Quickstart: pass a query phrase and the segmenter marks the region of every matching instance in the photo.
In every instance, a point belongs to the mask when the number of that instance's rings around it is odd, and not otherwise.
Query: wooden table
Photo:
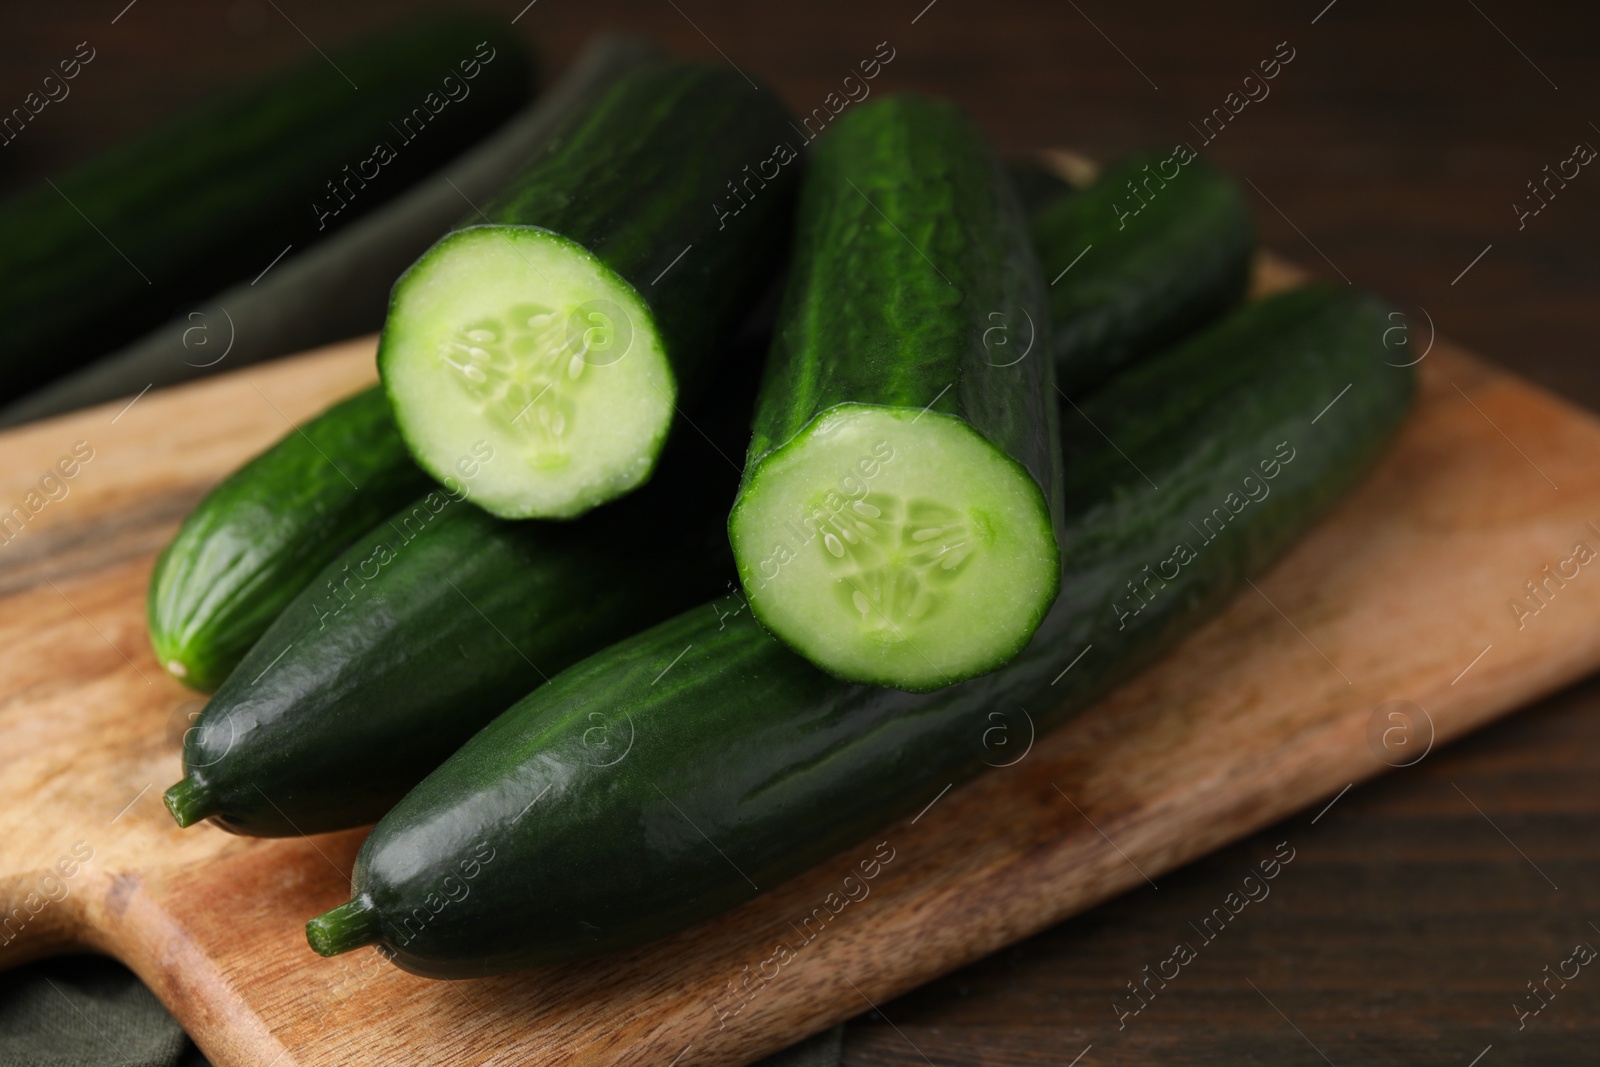
[[[1284,41],[1295,56],[1204,150],[1254,186],[1262,238],[1327,277],[1370,287],[1430,316],[1442,332],[1577,401],[1600,408],[1600,366],[1588,346],[1600,321],[1593,237],[1600,227],[1600,176],[1580,174],[1519,231],[1512,203],[1581,139],[1600,146],[1594,82],[1600,26],[1587,4],[1428,1],[1399,7],[1358,0],[1296,4],[1058,3],[739,4],[733,0],[617,3],[601,16],[586,6],[542,0],[517,22],[559,66],[594,28],[615,24],[654,35],[679,52],[726,59],[774,83],[797,111],[809,111],[884,40],[896,51],[873,91],[917,87],[964,103],[1007,151],[1065,142],[1104,159],[1143,145],[1202,140],[1193,128]],[[1314,810],[858,1019],[846,1038],[848,1064],[1068,1064],[1091,1042],[1082,1067],[1119,1063],[1274,1063],[1539,1064],[1594,1062],[1600,975],[1587,967],[1519,1032],[1513,1002],[1584,940],[1600,943],[1600,685],[1591,682],[1341,798],[1323,815]],[[52,106],[0,155],[0,182],[13,187],[82,156],[232,78],[309,50],[303,32],[320,45],[419,4],[396,0],[326,4],[142,0],[111,23],[125,2],[44,4],[11,18],[0,63],[0,102],[19,102],[52,63],[87,38],[99,53],[63,103]],[[1267,901],[1245,915],[1120,1031],[1112,1004],[1236,886],[1244,870],[1287,839],[1298,855]],[[481,7],[509,18],[524,0]]]

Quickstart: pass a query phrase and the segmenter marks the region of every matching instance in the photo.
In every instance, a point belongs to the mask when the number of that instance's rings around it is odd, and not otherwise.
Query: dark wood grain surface
[[[677,51],[724,60],[771,82],[797,111],[810,110],[884,40],[896,51],[873,91],[914,88],[951,96],[970,109],[1004,150],[1065,143],[1104,159],[1141,146],[1202,141],[1193,128],[1285,41],[1295,57],[1203,150],[1252,185],[1263,240],[1325,277],[1374,288],[1479,352],[1587,406],[1600,408],[1600,365],[1596,359],[1600,174],[1587,167],[1520,229],[1514,203],[1533,205],[1526,185],[1600,135],[1596,86],[1600,20],[1591,4],[1453,0],[1204,4],[1094,1],[747,4],[724,0],[660,0],[610,5],[517,0],[483,8],[516,22],[558,68],[594,29],[617,26],[653,35]],[[1516,1006],[1535,1007],[1525,983],[1545,981],[1581,943],[1600,944],[1600,687],[1592,682],[1344,796],[1319,818],[1315,809],[984,962],[863,1015],[847,1035],[848,1064],[1010,1064],[1251,1063],[1562,1064],[1595,1063],[1600,1042],[1600,967],[1585,966],[1519,1026]],[[8,110],[83,39],[98,50],[66,100],[51,105],[0,153],[0,188],[30,183],[226,83],[420,6],[403,2],[114,0],[8,7],[0,40],[0,110]],[[1265,900],[1249,905],[1211,942],[1193,929],[1282,841],[1296,854]],[[1199,947],[1195,958],[1119,1027],[1118,1009],[1138,1007],[1126,984],[1159,967],[1180,940]]]

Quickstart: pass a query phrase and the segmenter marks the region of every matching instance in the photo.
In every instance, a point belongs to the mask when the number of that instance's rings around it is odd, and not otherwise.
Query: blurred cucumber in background
[[[114,353],[16,403],[0,407],[0,428],[137,393],[148,385],[163,386],[281,356],[379,329],[382,324],[392,283],[420,254],[470,210],[465,201],[479,202],[504,183],[565,118],[625,71],[659,53],[640,39],[603,35],[586,47],[559,80],[487,138],[401,196],[304,252],[294,251],[258,282],[242,281]]]
[[[385,204],[493,131],[527,101],[534,84],[535,62],[512,30],[497,20],[454,14],[415,19],[242,84],[0,204],[0,404],[10,408],[22,395],[118,349],[174,315],[180,315],[180,367],[217,361],[231,336],[225,314],[186,316],[185,311],[230,283],[248,284],[292,256]]]

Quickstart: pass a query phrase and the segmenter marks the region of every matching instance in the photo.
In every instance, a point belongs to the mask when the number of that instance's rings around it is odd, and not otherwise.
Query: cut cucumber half
[[[673,416],[677,388],[651,313],[634,288],[586,249],[561,235],[533,226],[485,225],[449,234],[407,271],[396,289],[382,352],[383,376],[402,434],[421,465],[442,481],[478,442],[489,441],[497,459],[484,467],[469,489],[474,502],[500,517],[571,517],[633,489],[648,478]]]
[[[1025,644],[1046,613],[1058,589],[1059,560],[1047,502],[1034,478],[958,417],[903,408],[844,403],[823,413],[793,440],[767,457],[746,489],[729,528],[736,555],[756,562],[744,585],[752,607],[769,629],[807,658],[847,677],[890,680],[903,689],[932,689],[986,670]]]
[[[729,69],[700,63],[656,62],[631,70],[581,113],[572,116],[505,186],[421,257],[395,284],[378,363],[403,437],[420,465],[436,475],[449,472],[482,440],[499,456],[470,487],[473,502],[502,518],[571,518],[639,486],[650,477],[672,422],[680,392],[693,393],[714,372],[714,360],[775,275],[788,237],[799,167],[773,162],[766,177],[749,179],[748,199],[732,199],[732,177],[755,161],[797,158],[782,142],[793,130],[778,98]]]
[[[1005,171],[971,120],[949,103],[895,94],[851,109],[819,140],[802,186],[791,265],[753,423],[744,481],[728,525],[741,580],[756,617],[783,641],[838,679],[916,691],[940,688],[998,668],[1024,649],[1059,589],[1060,465],[1053,364],[1036,340],[1049,335],[1049,306],[1020,205]]]

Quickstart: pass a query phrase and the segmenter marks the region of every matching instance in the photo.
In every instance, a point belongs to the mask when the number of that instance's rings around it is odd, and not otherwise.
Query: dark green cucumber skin
[[[692,553],[662,540],[642,551],[613,524],[512,523],[494,518],[440,489],[407,508],[351,546],[283,611],[185,735],[184,770],[215,797],[218,824],[236,833],[268,837],[332,831],[372,823],[476,730],[530,690],[583,656],[682,610],[716,590],[725,563],[711,543],[715,522],[701,522],[706,535]],[[379,566],[380,542],[393,554],[393,562]],[[671,552],[675,566],[666,566],[653,552]]]
[[[371,823],[478,729],[565,666],[715,594],[733,569],[721,522],[736,487],[737,471],[723,454],[736,449],[753,396],[764,334],[738,342],[731,358],[738,368],[720,378],[689,412],[696,430],[679,429],[665,448],[659,476],[637,493],[571,523],[511,522],[494,518],[456,497],[470,479],[412,503],[378,524],[330,563],[284,609],[185,735],[184,771],[212,794],[219,826],[259,837],[332,831]],[[383,564],[378,545],[389,545],[393,559]]]
[[[577,664],[493,721],[390,811],[359,850],[352,895],[372,907],[391,959],[406,970],[433,977],[466,978],[626,948],[706,919],[754,895],[775,885],[925,805],[944,785],[1014,757],[985,746],[994,711],[1025,710],[1037,732],[1048,731],[1170,648],[1283,553],[1369,469],[1410,408],[1414,372],[1384,364],[1385,305],[1351,290],[1318,288],[1283,295],[1249,307],[1083,399],[1082,417],[1066,419],[1068,525],[1063,592],[1025,652],[1000,672],[920,696],[834,681],[770,638],[733,597],[707,604]],[[1125,617],[1126,584],[1197,536],[1191,528],[1275,456],[1283,441],[1297,454],[1278,469],[1265,499],[1247,505],[1136,615]],[[608,765],[595,754],[596,725],[618,750],[629,740],[627,757]]]
[[[771,180],[750,176],[792,132],[788,112],[770,89],[756,89],[730,68],[699,63],[657,61],[625,74],[587,111],[572,116],[497,197],[465,216],[458,230],[487,225],[534,226],[560,234],[587,249],[635,289],[649,307],[675,375],[694,383],[713,353],[724,344],[779,268],[786,248],[800,159],[778,167]],[[741,211],[729,184],[748,181],[751,192]],[[409,271],[395,285],[396,300],[408,282]],[[381,344],[378,363],[382,372],[389,348]],[[417,262],[423,263],[448,240],[447,236]],[[719,217],[716,205],[727,203],[731,213]]]
[[[800,197],[792,257],[748,450],[745,485],[762,460],[827,409],[847,402],[926,409],[958,416],[1029,472],[1049,502],[1059,531],[1059,448],[1051,366],[1048,359],[1017,357],[1034,338],[1049,337],[1048,308],[1038,263],[1019,201],[1004,168],[971,120],[951,103],[901,93],[850,110],[817,142]]]
[[[1073,397],[1103,381],[1121,367],[1170,344],[1237,305],[1246,290],[1255,248],[1250,210],[1237,183],[1199,156],[1180,166],[1173,153],[1141,153],[1111,166],[1088,188],[1040,203],[1031,214],[1030,227],[1049,287],[1049,303],[1054,329],[1052,345],[1060,388]]]
[[[333,556],[431,483],[405,450],[381,389],[374,386],[338,404],[291,432],[218,485],[191,513],[157,561],[148,593],[147,616],[151,641],[162,664],[178,657],[190,670],[181,681],[205,692],[224,680],[287,604]]]
[[[5,401],[123,344],[234,280],[249,280],[290,244],[298,250],[387,200],[485,135],[527,100],[533,81],[533,61],[514,33],[499,21],[456,15],[432,18],[340,48],[316,55],[239,87],[53,179],[0,205],[0,398]],[[390,144],[395,156],[361,186],[352,180],[346,208],[320,222],[314,204],[338,208],[325,183],[342,183],[382,143]],[[224,327],[212,322],[207,345],[188,358],[197,363],[215,358],[225,347]],[[414,120],[409,141],[393,128],[419,107],[430,117],[425,126]],[[440,84],[450,74],[467,89],[465,97],[449,103]],[[480,62],[477,76],[463,84],[460,61]],[[486,42],[494,57],[486,65],[473,56],[479,42]],[[446,102],[436,115],[425,101],[430,91]],[[78,76],[92,82],[105,72],[90,64]]]
[[[457,222],[464,196],[476,201],[495,191],[566,114],[595,98],[621,73],[657,55],[652,46],[636,38],[602,33],[594,38],[539,97],[436,173],[311,249],[290,253],[257,282],[253,275],[221,291],[87,368],[0,410],[0,428],[130,396],[152,383],[158,388],[380,330],[394,281],[438,236]],[[235,338],[225,360],[206,367],[230,337]],[[207,358],[201,338],[216,342]],[[212,323],[212,329],[194,329],[200,323]]]

